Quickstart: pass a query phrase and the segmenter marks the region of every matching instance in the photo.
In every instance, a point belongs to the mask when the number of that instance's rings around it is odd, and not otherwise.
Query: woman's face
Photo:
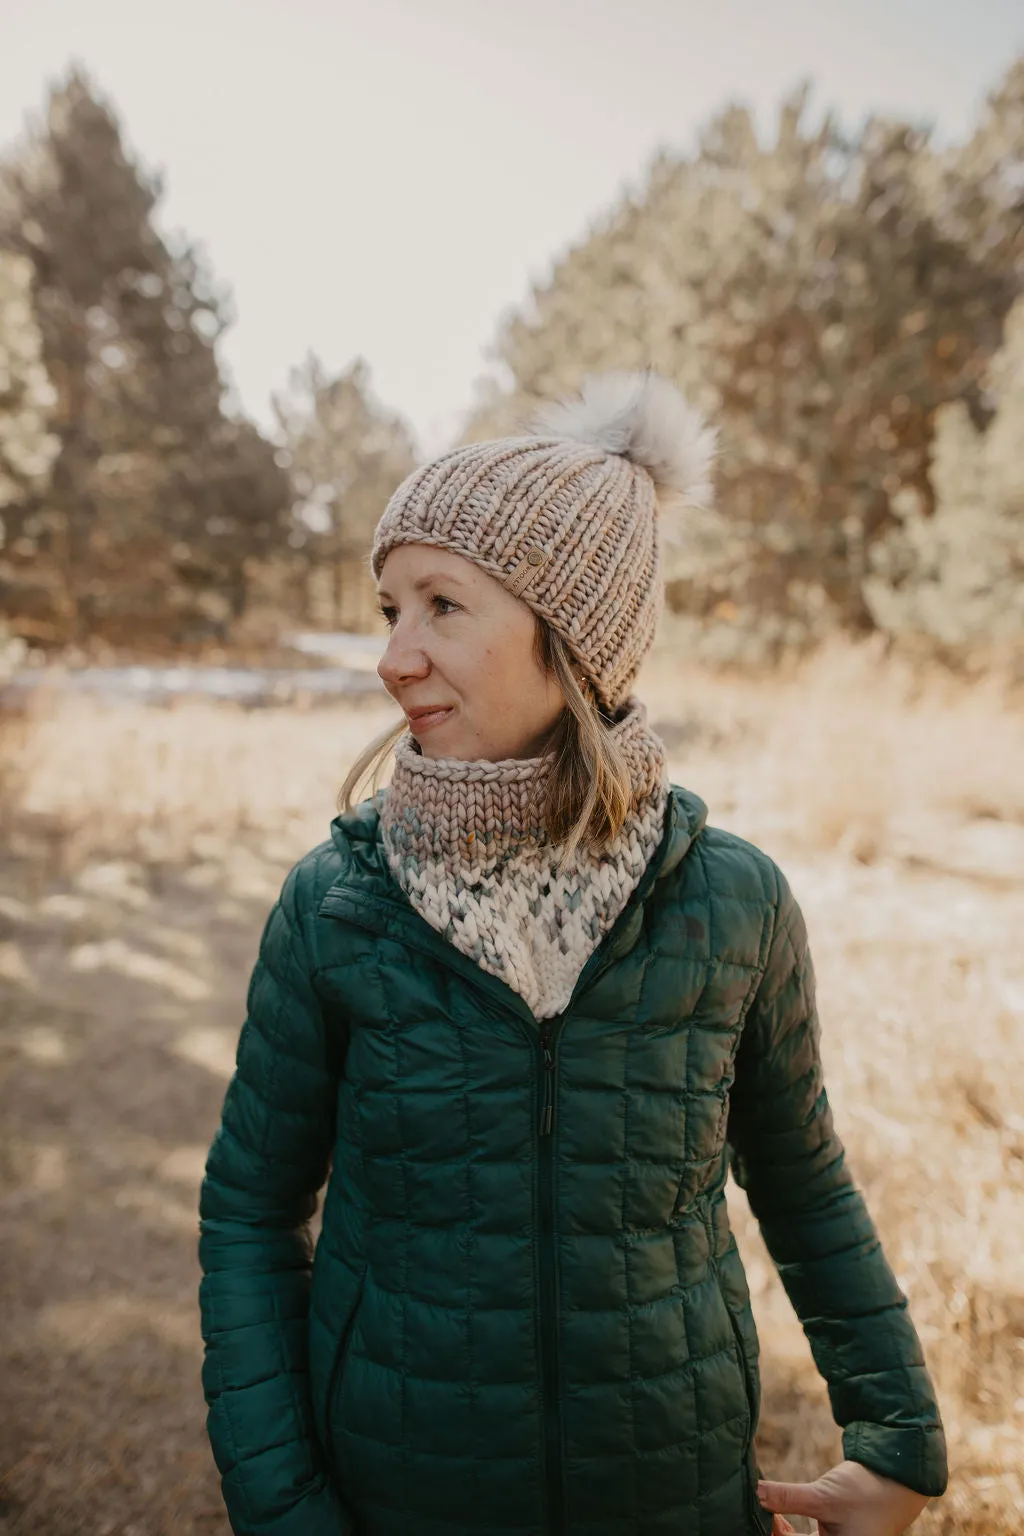
[[[407,543],[394,547],[387,556],[378,581],[378,597],[389,631],[387,647],[377,669],[384,685],[403,710],[424,756],[495,760],[540,756],[565,703],[554,678],[545,674],[534,654],[536,619],[526,603],[508,592],[499,581],[459,554],[426,544]],[[428,707],[445,713],[423,714]]]

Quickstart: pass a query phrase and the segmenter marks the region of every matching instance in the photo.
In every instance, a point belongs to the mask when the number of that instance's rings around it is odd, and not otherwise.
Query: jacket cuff
[[[941,1425],[902,1427],[859,1421],[846,1426],[842,1436],[842,1446],[845,1459],[859,1462],[874,1471],[928,1497],[937,1497],[945,1493],[948,1483],[948,1468],[945,1435]]]

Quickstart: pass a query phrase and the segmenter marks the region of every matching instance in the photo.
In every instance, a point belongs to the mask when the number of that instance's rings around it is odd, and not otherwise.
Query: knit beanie
[[[661,541],[685,538],[685,508],[707,503],[715,434],[671,382],[653,373],[610,372],[586,377],[577,396],[543,407],[523,435],[459,446],[418,468],[395,490],[375,530],[371,554],[372,574],[379,579],[386,556],[397,544],[416,542],[441,547],[470,558],[520,598],[564,638],[602,707],[614,713],[625,700],[653,641],[664,598],[661,562]]]

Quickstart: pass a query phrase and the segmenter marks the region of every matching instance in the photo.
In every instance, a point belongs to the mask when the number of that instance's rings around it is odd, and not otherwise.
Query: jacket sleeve
[[[834,1419],[842,1429],[843,1455],[930,1497],[942,1494],[947,1486],[946,1444],[939,1407],[907,1301],[883,1253],[875,1227],[845,1160],[845,1152],[834,1126],[822,1074],[814,974],[803,916],[780,869],[772,865],[778,895],[765,969],[749,1010],[737,1055],[728,1126],[732,1172],[747,1197],[827,1387]]]
[[[326,1174],[333,1143],[335,1090],[324,1020],[311,978],[315,963],[306,941],[300,910],[301,865],[291,872],[266,922],[248,992],[247,1013],[238,1044],[235,1072],[226,1092],[221,1121],[210,1150],[200,1196],[199,1260],[203,1273],[199,1293],[204,1344],[203,1387],[208,1409],[207,1426],[232,1529],[238,1536],[347,1536],[356,1529],[328,1472],[314,1428],[307,1365],[310,1262],[307,1225]]]

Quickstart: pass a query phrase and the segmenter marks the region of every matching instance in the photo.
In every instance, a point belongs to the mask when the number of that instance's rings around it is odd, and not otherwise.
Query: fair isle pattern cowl
[[[552,760],[544,757],[495,761],[425,757],[408,731],[396,744],[394,773],[382,799],[381,831],[391,872],[415,909],[449,942],[521,995],[537,1018],[550,1017],[565,1009],[584,963],[621,912],[662,839],[669,785],[664,743],[648,726],[645,704],[631,694],[608,729],[628,760],[634,791],[633,807],[618,835],[599,853],[581,846],[564,872],[555,869],[560,846],[550,841],[535,808],[542,804]]]

